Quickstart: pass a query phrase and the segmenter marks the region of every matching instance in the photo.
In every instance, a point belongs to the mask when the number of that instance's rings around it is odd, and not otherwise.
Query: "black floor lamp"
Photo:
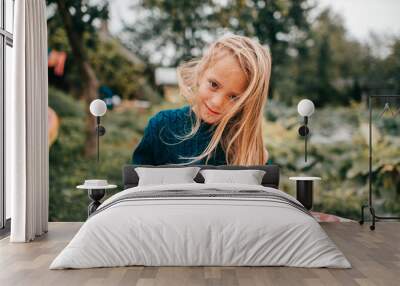
[[[400,95],[368,95],[369,113],[369,174],[368,178],[369,182],[369,186],[368,203],[361,206],[361,220],[358,222],[362,225],[364,222],[364,209],[369,208],[372,218],[372,225],[370,225],[370,229],[373,230],[375,229],[375,225],[376,219],[387,220],[399,220],[400,217],[385,216],[381,216],[377,215],[373,206],[372,191],[372,132],[372,101],[374,98],[378,98],[386,100],[385,106],[383,110],[380,115],[380,118],[386,112],[390,112],[393,117],[397,116],[400,112],[398,110],[393,112],[387,99],[399,98],[400,100]]]

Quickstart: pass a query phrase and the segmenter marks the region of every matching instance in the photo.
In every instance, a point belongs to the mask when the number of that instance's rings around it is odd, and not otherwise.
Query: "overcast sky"
[[[335,11],[341,14],[344,18],[345,24],[350,36],[355,38],[363,42],[370,42],[370,31],[382,35],[389,36],[396,35],[400,35],[400,0],[309,0],[316,1],[319,5],[319,9],[330,6]],[[131,0],[112,0],[111,3],[111,13],[110,30],[114,33],[118,32],[121,28],[121,18],[129,22],[134,16],[132,12],[129,8],[130,4],[137,1]]]
[[[341,14],[344,18],[345,22],[345,26],[350,34],[352,36],[362,41],[367,41],[369,37],[369,32],[371,31],[382,34],[393,35],[400,35],[400,0],[318,0],[320,8],[330,6],[335,11]]]

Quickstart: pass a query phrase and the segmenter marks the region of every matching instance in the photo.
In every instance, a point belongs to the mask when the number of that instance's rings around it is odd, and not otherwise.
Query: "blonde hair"
[[[264,108],[267,99],[271,70],[271,57],[268,49],[264,47],[256,41],[244,36],[234,35],[226,35],[211,44],[202,57],[198,59],[193,59],[180,65],[177,70],[178,82],[181,95],[185,97],[191,106],[198,107],[197,92],[200,78],[218,56],[230,55],[235,57],[246,76],[248,85],[244,92],[216,125],[213,135],[208,146],[200,155],[192,157],[182,157],[193,161],[175,165],[187,165],[207,156],[206,164],[220,141],[225,154],[227,165],[264,165],[268,155],[265,153],[262,132],[262,122],[264,114]],[[190,132],[181,138],[185,140],[195,135],[201,125],[201,118],[195,116],[195,121]],[[190,115],[194,111],[190,110]]]

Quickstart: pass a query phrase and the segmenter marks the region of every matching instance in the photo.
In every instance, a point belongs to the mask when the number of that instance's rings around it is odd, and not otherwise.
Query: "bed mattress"
[[[52,262],[50,269],[111,267],[137,265],[152,266],[274,266],[351,268],[350,263],[309,212],[293,197],[277,189],[257,185],[235,184],[212,184],[189,183],[165,185],[139,186],[125,190],[107,199],[88,219],[70,242]]]

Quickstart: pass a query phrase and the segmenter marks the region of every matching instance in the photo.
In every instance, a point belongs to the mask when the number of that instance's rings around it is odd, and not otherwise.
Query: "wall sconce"
[[[98,99],[91,101],[90,108],[90,113],[96,117],[96,125],[97,143],[97,163],[99,163],[99,154],[100,146],[99,137],[104,135],[106,131],[105,127],[103,127],[100,123],[100,117],[104,115],[106,113],[107,109],[106,103],[102,100]]]
[[[299,135],[305,138],[305,162],[307,162],[307,139],[310,132],[308,126],[308,118],[314,113],[315,109],[314,105],[312,101],[307,99],[302,99],[298,104],[297,109],[299,114],[303,117],[304,117],[304,124],[300,127],[298,131]]]

